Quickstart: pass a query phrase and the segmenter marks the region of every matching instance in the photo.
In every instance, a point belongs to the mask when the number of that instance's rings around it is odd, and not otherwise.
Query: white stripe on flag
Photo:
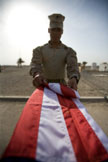
[[[56,161],[63,162],[67,162],[65,161],[71,162],[75,162],[77,161],[72,146],[65,123],[63,115],[58,99],[57,94],[52,91],[46,88],[44,88],[44,93],[42,107],[40,119],[39,131],[38,136],[37,146],[36,157],[37,160],[51,162],[58,162]]]
[[[78,100],[80,99],[71,99],[74,101],[78,108],[82,113],[92,128],[99,139],[105,148],[108,153],[108,138],[100,127],[94,120],[91,116],[87,111],[83,104]]]
[[[77,98],[80,99],[80,95],[79,95],[78,91],[77,91],[73,89],[73,90],[75,93]]]
[[[49,83],[48,85],[50,89],[59,94],[63,95],[62,91],[61,93],[61,88],[59,83]]]

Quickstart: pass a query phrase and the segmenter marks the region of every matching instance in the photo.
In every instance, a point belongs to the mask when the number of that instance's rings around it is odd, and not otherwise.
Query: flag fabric
[[[27,102],[20,117],[10,141],[2,157],[2,161],[7,162],[13,161],[18,162],[60,162],[100,162],[108,159],[108,138],[99,126],[94,120],[80,101],[80,97],[77,91],[76,91],[58,83],[50,83],[45,86],[39,88],[35,90]]]

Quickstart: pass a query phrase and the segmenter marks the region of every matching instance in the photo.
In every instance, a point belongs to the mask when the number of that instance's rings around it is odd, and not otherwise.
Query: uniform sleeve
[[[42,60],[41,47],[37,47],[37,48],[33,50],[33,55],[31,60],[30,69],[30,75],[34,76],[36,73],[42,74]]]
[[[69,48],[68,53],[66,58],[67,68],[67,76],[70,80],[72,77],[76,77],[79,82],[80,76],[78,65],[76,53],[73,49]]]

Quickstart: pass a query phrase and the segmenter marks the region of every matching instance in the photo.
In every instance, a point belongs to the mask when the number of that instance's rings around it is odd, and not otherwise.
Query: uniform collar
[[[59,47],[54,48],[57,49],[62,48],[62,43],[61,40],[58,46]],[[53,48],[51,42],[52,41],[48,41],[48,44],[50,48]]]

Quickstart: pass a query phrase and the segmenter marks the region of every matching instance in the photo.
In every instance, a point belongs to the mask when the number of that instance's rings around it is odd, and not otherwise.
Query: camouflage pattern
[[[47,44],[38,47],[33,50],[33,56],[31,62],[31,64],[30,75],[35,76],[36,73],[38,73],[42,75],[47,79],[51,80],[55,80],[59,79],[63,80],[65,77],[65,69],[67,69],[67,76],[70,80],[74,75],[79,80],[80,77],[79,72],[78,66],[76,53],[72,48],[68,47],[65,45],[61,43],[60,43],[59,47],[55,48],[52,48],[50,42],[47,43]]]

